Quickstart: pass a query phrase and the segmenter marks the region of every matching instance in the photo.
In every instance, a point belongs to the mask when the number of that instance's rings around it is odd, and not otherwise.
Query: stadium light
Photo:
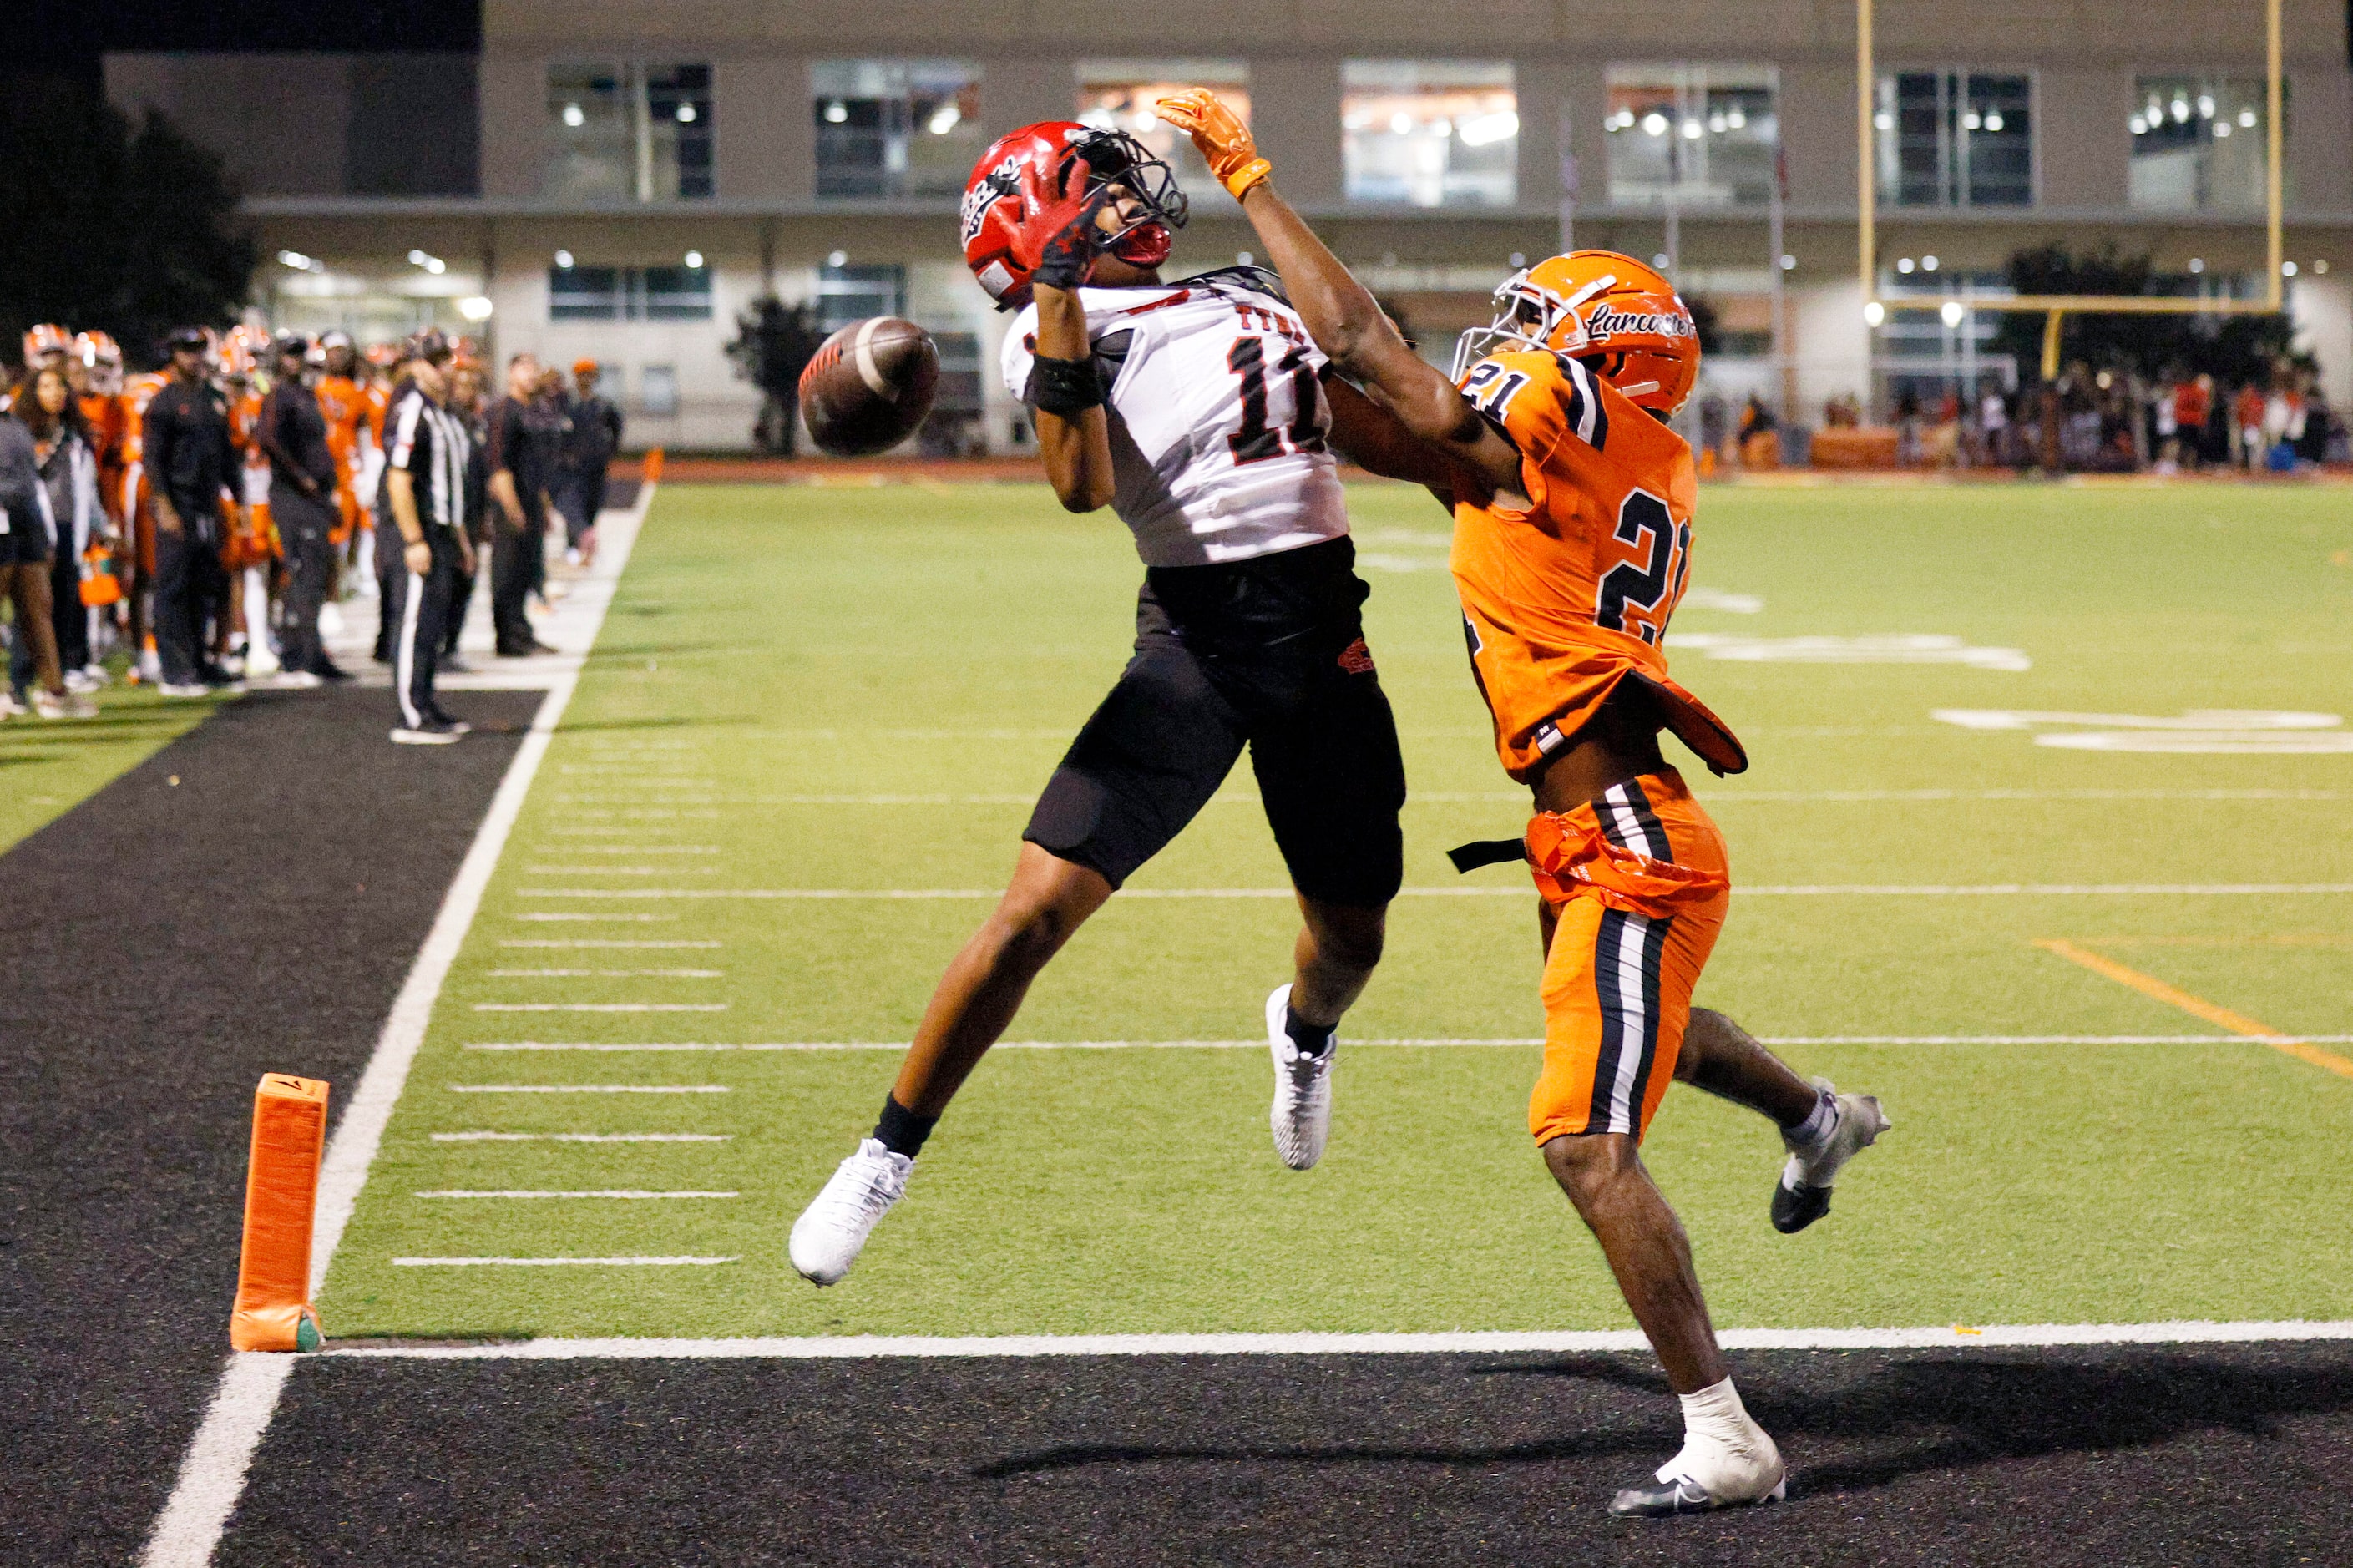
[[[952,132],[962,119],[960,105],[951,98],[938,106],[927,121],[926,129],[932,135],[944,136]]]
[[[457,304],[458,312],[469,322],[479,323],[489,319],[494,313],[495,304],[488,296],[475,295],[460,299]]]
[[[824,118],[828,124],[843,124],[849,117],[846,104],[842,100],[835,100],[828,103],[824,111]]]
[[[696,119],[697,112],[693,104],[690,102],[682,102],[676,108],[675,118],[681,123],[692,123]]]
[[[277,259],[282,265],[292,269],[305,271],[324,271],[323,264],[302,253],[289,249],[282,249],[277,253]]]
[[[557,268],[568,270],[573,268],[575,259],[573,254],[567,249],[559,248],[554,252],[553,259]]]
[[[691,269],[700,269],[704,264],[704,256],[700,250],[691,249],[684,254],[683,260],[685,267]]]
[[[838,249],[829,253],[826,259],[826,265],[830,268],[842,268],[847,264],[848,258],[846,251]]]
[[[1960,326],[1967,313],[1965,307],[1957,300],[1946,300],[1941,308],[1940,316],[1947,328],[1957,328]]]
[[[440,275],[446,271],[447,264],[443,259],[418,249],[413,249],[407,253],[407,260],[413,265],[433,275]]]
[[[1867,325],[1875,328],[1883,324],[1885,318],[1885,309],[1882,302],[1876,300],[1867,300],[1863,308],[1863,315]]]
[[[567,102],[563,110],[563,120],[567,128],[581,128],[585,122],[585,112],[579,102]]]

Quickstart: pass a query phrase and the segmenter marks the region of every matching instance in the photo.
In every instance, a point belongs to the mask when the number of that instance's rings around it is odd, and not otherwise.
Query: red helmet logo
[[[1100,248],[1134,266],[1152,268],[1166,261],[1173,246],[1173,231],[1185,224],[1188,205],[1168,166],[1128,134],[1098,130],[1071,120],[1023,126],[993,144],[976,163],[959,206],[959,236],[968,267],[1001,309],[1018,308],[1029,300],[1030,277],[1052,235],[1046,231],[1046,216],[1074,197],[1113,184],[1121,187],[1122,211],[1131,216],[1125,228],[1106,235]]]

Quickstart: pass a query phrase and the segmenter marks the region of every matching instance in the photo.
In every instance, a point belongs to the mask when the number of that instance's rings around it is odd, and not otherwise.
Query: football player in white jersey
[[[941,978],[872,1135],[847,1158],[792,1228],[788,1251],[798,1272],[821,1286],[842,1279],[880,1217],[900,1198],[921,1145],[965,1079],[1011,1022],[1029,984],[1076,930],[1195,816],[1248,747],[1269,822],[1290,871],[1303,915],[1292,980],[1268,996],[1264,1019],[1276,1077],[1270,1120],[1278,1155],[1293,1170],[1312,1167],[1328,1138],[1335,1027],[1379,961],[1387,906],[1400,886],[1404,776],[1394,722],[1366,642],[1334,445],[1373,471],[1445,487],[1449,470],[1357,390],[1323,377],[1326,363],[1271,274],[1236,268],[1166,284],[1159,277],[1187,208],[1166,165],[1128,135],[1051,121],[1013,132],[983,155],[964,198],[960,218],[967,264],[1001,308],[1019,310],[1005,342],[1008,385],[1031,407],[1048,477],[1067,510],[1111,508],[1129,527],[1146,570],[1134,658],[1049,780],[1028,826],[1008,891]]]

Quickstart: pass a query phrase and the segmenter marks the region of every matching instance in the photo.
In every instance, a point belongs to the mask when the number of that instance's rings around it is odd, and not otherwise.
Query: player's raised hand
[[[1038,226],[1046,237],[1029,270],[1034,285],[1074,290],[1084,284],[1105,237],[1100,226],[1100,214],[1116,199],[1116,187],[1107,184],[1088,190],[1089,174],[1082,166],[1072,165],[1066,174],[1063,196],[1039,215],[1044,221]]]
[[[1207,89],[1191,88],[1158,100],[1155,109],[1161,118],[1187,132],[1219,181],[1238,201],[1271,174],[1271,163],[1260,155],[1248,127],[1235,112]]]

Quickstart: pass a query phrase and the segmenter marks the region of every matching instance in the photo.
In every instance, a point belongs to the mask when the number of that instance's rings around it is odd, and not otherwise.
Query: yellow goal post
[[[2251,300],[2090,295],[2021,295],[1991,298],[1906,296],[1898,301],[1883,298],[1879,290],[1876,262],[1877,175],[1876,83],[1873,37],[1874,0],[1858,0],[1857,52],[1859,278],[1866,309],[1876,306],[1880,321],[1891,310],[1943,310],[1953,305],[1968,311],[2044,313],[2041,377],[2047,382],[2057,376],[2063,319],[2069,313],[2200,314],[2275,314],[2284,309],[2283,74],[2282,0],[2266,0],[2266,277],[2262,298]]]

